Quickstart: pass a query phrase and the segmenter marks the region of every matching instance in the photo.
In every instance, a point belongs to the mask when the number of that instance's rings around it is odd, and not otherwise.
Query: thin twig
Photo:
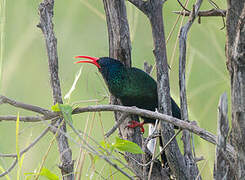
[[[27,147],[21,151],[20,152],[20,156],[27,152],[29,150],[38,142],[39,142],[39,141],[43,136],[44,138],[44,134],[45,136],[49,130],[49,127],[45,129],[32,143]],[[17,157],[17,154],[4,154],[0,153],[0,157]]]
[[[14,168],[18,161],[17,154],[1,154],[0,152],[0,157],[14,157],[15,159],[11,166],[10,165],[9,169],[7,169],[4,173],[0,174],[0,177],[2,177],[6,175]],[[20,157],[30,149],[43,137],[44,137],[45,134],[49,131],[49,127],[45,129],[31,144],[20,152]]]
[[[177,133],[166,143],[161,151],[162,152],[160,152],[152,159],[146,163],[145,164],[141,163],[135,159],[130,156],[127,157],[131,159],[133,160],[139,165],[143,167],[149,166],[150,164],[156,160],[167,147],[172,141],[173,140],[175,139],[177,135],[181,132],[181,129],[179,129]]]
[[[226,15],[226,10],[218,9],[210,9],[212,10],[207,10],[199,11],[197,15],[197,16],[202,17],[218,16],[220,16],[225,17]],[[179,14],[185,16],[189,16],[191,12],[189,10],[187,11],[173,11],[173,13]]]
[[[190,10],[186,9],[186,7],[178,0],[177,1],[180,5],[185,11],[190,13]]]
[[[16,165],[18,161],[18,160],[17,156],[11,165],[5,172],[0,174],[0,177],[2,177],[6,175],[10,172],[12,171],[12,170]]]
[[[107,138],[115,132],[116,130],[123,122],[129,115],[128,113],[123,113],[116,123],[105,135],[106,139]]]
[[[85,141],[83,139],[79,133],[74,127],[72,124],[68,123],[68,124],[80,139],[81,140],[85,143],[84,144],[88,146],[88,148],[93,149],[94,153],[100,157],[102,157],[101,154],[100,154],[94,150],[94,148]],[[129,174],[128,174],[120,168],[114,163],[110,161],[107,157],[105,159],[105,155],[103,159],[107,162],[112,166],[123,174],[130,179],[134,180],[133,179]],[[127,169],[131,170],[130,168]],[[126,165],[125,167],[127,167]]]

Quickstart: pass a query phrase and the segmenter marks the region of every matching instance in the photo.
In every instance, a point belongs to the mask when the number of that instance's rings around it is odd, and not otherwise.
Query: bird
[[[119,99],[124,106],[135,106],[139,108],[154,111],[158,108],[158,100],[157,83],[150,75],[143,71],[137,68],[133,67],[126,67],[121,61],[108,57],[99,57],[101,58],[86,56],[77,56],[74,58],[83,58],[88,60],[81,60],[74,63],[90,63],[96,66],[101,74],[108,88],[110,93],[114,96]],[[135,121],[130,121],[128,127],[131,128],[139,127],[144,134],[144,129],[143,124],[148,123],[155,124],[156,119],[142,117],[143,121],[142,123]],[[180,109],[174,100],[171,97],[171,102],[172,116],[176,118],[181,119]],[[167,159],[164,151],[161,155],[162,162],[162,166],[168,167]],[[160,137],[160,146],[163,147],[161,136]]]
[[[108,88],[110,93],[114,96],[119,99],[124,106],[135,106],[139,108],[154,111],[158,108],[158,102],[157,83],[150,75],[143,71],[137,68],[133,67],[126,67],[121,61],[108,57],[99,57],[101,58],[86,56],[77,56],[74,58],[83,58],[89,60],[81,60],[74,63],[90,63],[96,66],[101,74]],[[142,118],[144,121],[140,123],[136,121],[131,121],[128,127],[134,128],[138,126],[140,127],[142,132],[144,132],[143,124],[148,123],[155,124],[155,119],[143,117]],[[171,97],[171,102],[172,116],[176,118],[180,119],[181,117],[180,109],[174,100]]]

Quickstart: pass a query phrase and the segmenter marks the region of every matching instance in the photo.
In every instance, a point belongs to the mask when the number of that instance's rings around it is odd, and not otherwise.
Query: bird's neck
[[[105,81],[108,86],[110,92],[115,96],[116,96],[116,94],[120,92],[123,78],[125,74],[126,70],[126,67],[122,66],[111,66],[108,68],[103,69],[100,71]]]

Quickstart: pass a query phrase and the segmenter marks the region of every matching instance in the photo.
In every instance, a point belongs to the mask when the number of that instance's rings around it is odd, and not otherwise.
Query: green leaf
[[[50,180],[59,180],[59,177],[57,175],[53,173],[48,169],[44,167],[43,167],[40,173],[40,175],[49,179]]]
[[[73,112],[72,106],[71,106],[67,104],[58,104],[58,106],[63,115],[64,118],[66,122],[68,122],[72,124],[72,110]]]
[[[59,107],[59,103],[57,103],[51,107],[51,110],[55,112],[60,112],[61,111]]]
[[[116,138],[116,142],[117,143],[113,144],[113,147],[117,148],[118,150],[123,151],[129,152],[135,154],[142,154],[144,153],[141,149],[136,143],[126,140],[121,139],[117,137]]]
[[[50,171],[50,170],[45,167],[43,167],[39,175],[45,177],[50,180],[59,180],[59,177],[55,174]],[[26,180],[28,179],[32,179],[29,177],[33,176],[37,176],[39,174],[37,173],[33,172],[35,173],[26,173],[24,174],[28,176],[27,177]]]

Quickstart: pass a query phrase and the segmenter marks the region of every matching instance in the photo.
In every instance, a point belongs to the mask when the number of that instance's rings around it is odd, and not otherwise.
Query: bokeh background
[[[40,0],[33,1],[23,0],[19,1],[6,1],[6,7],[1,9],[1,24],[5,20],[2,44],[3,52],[1,62],[1,69],[0,94],[16,100],[50,109],[52,105],[52,96],[50,88],[46,50],[43,35],[40,29],[35,26],[40,22],[37,10]],[[216,134],[217,114],[217,108],[219,97],[224,91],[230,94],[229,75],[226,68],[225,47],[225,29],[220,30],[224,25],[221,17],[211,17],[209,18],[201,18],[201,24],[195,22],[188,35],[187,60],[187,90],[190,120],[195,120],[204,129]],[[74,0],[72,1],[56,1],[54,11],[54,27],[56,36],[58,40],[59,72],[63,96],[68,92],[81,65],[75,65],[73,57],[77,55],[108,56],[108,40],[106,23],[102,1],[94,0]],[[150,26],[147,18],[126,0],[132,45],[132,63],[134,67],[143,68],[144,61],[154,65],[153,46]],[[80,106],[100,104],[108,104],[108,98],[98,102],[86,102],[86,100],[100,100],[109,93],[95,66],[89,65],[83,65],[81,76],[69,102],[83,101]],[[73,117],[75,127],[80,130],[84,130],[87,121],[92,137],[98,141],[102,141],[104,132],[110,129],[114,123],[113,113],[103,112],[100,117],[98,113],[93,114],[84,113]],[[167,44],[168,61],[171,67],[170,76],[171,96],[179,103],[178,70],[178,46],[177,41],[181,18]],[[49,133],[33,148],[25,156],[21,173],[21,179],[26,178],[25,173],[32,172],[38,168],[53,138],[53,134]],[[198,163],[204,179],[212,179],[215,147],[195,136],[196,156],[204,156],[205,160]],[[16,153],[15,132],[15,122],[1,121],[0,126],[0,153]],[[43,123],[20,123],[20,148],[24,148],[29,143],[47,126]],[[182,10],[176,1],[167,1],[164,6],[165,35],[167,38],[178,16],[171,11]],[[59,158],[56,141],[52,146],[44,166],[61,177],[58,166]],[[17,115],[18,111],[22,115],[31,115],[32,113],[1,104],[0,115]],[[83,179],[101,179],[98,175],[94,174],[90,167],[91,163],[88,155],[85,160],[83,171]],[[103,176],[107,177],[112,170],[103,160],[97,160],[96,165],[96,170],[101,171]],[[0,166],[7,169],[13,160],[6,158],[0,158]],[[70,145],[73,151],[73,159],[76,160],[79,152],[79,147],[70,141]],[[221,9],[225,9],[226,5],[222,0],[214,0]],[[214,8],[205,0],[201,9],[209,9]],[[16,167],[9,175],[12,180],[16,178]],[[124,179],[118,172],[113,178]],[[188,6],[190,10],[195,1],[190,0]],[[70,135],[76,138],[72,131],[68,128]],[[110,141],[114,141],[113,135]],[[153,72],[154,78],[157,73]]]

